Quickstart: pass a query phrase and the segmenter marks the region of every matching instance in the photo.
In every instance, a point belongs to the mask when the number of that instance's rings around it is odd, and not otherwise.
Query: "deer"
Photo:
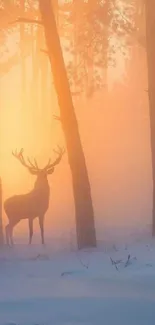
[[[12,152],[12,155],[33,175],[37,176],[33,189],[28,193],[20,195],[15,195],[5,200],[4,205],[4,210],[6,214],[8,219],[8,223],[5,228],[6,238],[6,242],[8,246],[14,246],[13,235],[13,229],[20,221],[24,219],[28,219],[29,231],[29,244],[33,243],[32,242],[33,232],[33,222],[35,218],[39,218],[39,223],[41,234],[41,241],[43,246],[45,242],[44,239],[44,218],[49,206],[50,189],[47,176],[52,174],[54,172],[55,166],[59,164],[65,151],[64,149],[58,146],[57,150],[53,150],[57,156],[54,162],[51,163],[51,159],[49,159],[48,164],[43,168],[39,168],[36,159],[34,159],[34,164],[28,157],[26,161],[23,155],[23,148],[18,152]]]

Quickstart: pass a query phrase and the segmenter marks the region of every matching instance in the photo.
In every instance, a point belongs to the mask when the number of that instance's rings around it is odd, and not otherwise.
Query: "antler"
[[[45,166],[44,170],[48,171],[47,172],[58,164],[59,164],[60,160],[61,162],[62,157],[65,152],[65,149],[60,147],[61,146],[57,146],[57,150],[55,149],[52,151],[55,152],[58,156],[54,162],[52,163],[51,164],[51,159],[49,159],[49,161],[47,165]]]
[[[34,160],[34,164],[31,162],[29,158],[27,158],[29,163],[30,164],[26,163],[26,162],[23,156],[23,153],[24,149],[22,148],[18,153],[16,148],[15,152],[12,151],[13,156],[19,160],[23,166],[27,168],[31,171],[35,171],[36,172],[40,170],[35,159]]]
[[[55,149],[53,150],[58,156],[54,162],[52,164],[50,158],[49,161],[47,165],[42,169],[39,168],[36,160],[34,158],[34,164],[29,158],[29,157],[27,158],[28,162],[28,164],[25,160],[23,156],[23,151],[24,151],[23,147],[18,153],[16,149],[15,152],[12,152],[13,156],[18,159],[23,166],[27,168],[28,168],[29,171],[37,174],[39,171],[43,171],[48,172],[60,162],[62,157],[65,152],[65,149],[58,146],[57,150]]]

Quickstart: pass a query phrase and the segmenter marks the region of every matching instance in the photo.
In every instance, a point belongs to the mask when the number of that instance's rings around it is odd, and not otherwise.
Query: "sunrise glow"
[[[137,60],[131,68],[133,72],[136,65],[137,73],[133,78],[135,83],[130,95],[127,95],[126,80],[126,68],[129,64],[130,51],[122,53],[123,37],[119,39],[114,33],[108,42],[115,50],[113,57],[115,64],[109,64],[107,76],[108,84],[108,89],[96,93],[93,99],[89,100],[82,97],[78,99],[73,98],[82,141],[87,162],[92,188],[95,210],[98,215],[98,223],[110,225],[115,223],[130,222],[132,218],[124,221],[124,214],[135,216],[135,208],[131,209],[131,202],[142,199],[136,195],[141,186],[141,173],[145,164],[149,164],[149,173],[144,178],[145,185],[150,175],[150,154],[148,160],[143,158],[148,150],[147,141],[143,149],[139,148],[140,161],[143,160],[142,166],[137,172],[136,181],[140,183],[135,188],[134,173],[132,181],[125,177],[125,170],[132,167],[133,162],[136,151],[136,144],[133,134],[139,130],[139,136],[135,139],[139,145],[141,137],[146,133],[148,138],[148,111],[144,112],[146,125],[136,124],[133,114],[134,107],[142,106],[143,111],[148,103],[144,91],[141,97],[141,101],[136,101],[137,95],[133,88],[137,86],[136,79],[139,73]],[[19,26],[14,32],[6,35],[5,49],[3,55],[3,62],[7,62],[8,58],[17,53],[20,61],[11,68],[7,74],[2,75],[0,82],[0,99],[2,108],[0,113],[1,139],[0,153],[1,157],[0,163],[4,193],[4,199],[12,195],[24,193],[32,189],[35,179],[12,156],[12,150],[23,148],[26,156],[37,159],[39,166],[44,166],[50,157],[54,157],[53,149],[58,145],[65,146],[64,136],[61,126],[61,122],[54,119],[54,115],[59,116],[59,109],[55,90],[48,65],[48,79],[46,104],[36,107],[32,99],[32,57],[28,55],[25,61],[26,83],[25,101],[23,107],[20,57]],[[50,207],[47,215],[46,222],[50,229],[65,228],[73,229],[74,225],[74,206],[70,170],[66,153],[61,164],[50,178],[51,194]],[[101,193],[105,191],[106,186],[105,201],[106,217],[102,220],[102,200]],[[121,205],[121,197],[119,191],[128,192],[130,187],[134,187],[131,196],[124,194],[124,209]],[[20,234],[27,231],[25,222],[21,222],[16,231]],[[46,54],[40,52],[40,65],[44,57],[45,66],[49,62]],[[135,99],[135,105],[128,110],[123,108],[130,106],[131,93]],[[37,97],[40,102],[42,94],[42,87],[40,82]],[[145,86],[145,75],[138,90],[141,94],[141,87]],[[137,223],[140,219],[141,211],[137,211]],[[70,59],[65,51],[64,56],[66,62]],[[120,17],[124,14],[124,10],[121,6]],[[115,204],[110,205],[111,195]],[[113,190],[109,184],[114,180]],[[143,210],[149,209],[147,203]],[[45,43],[40,47],[45,49]],[[4,215],[4,223],[7,221]],[[144,56],[142,52],[142,61]],[[105,169],[103,174],[103,165]],[[124,87],[122,92],[121,87]]]

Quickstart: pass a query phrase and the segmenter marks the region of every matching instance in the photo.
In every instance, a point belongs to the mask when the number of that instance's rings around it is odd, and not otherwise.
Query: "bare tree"
[[[0,180],[0,245],[1,247],[4,243],[3,231],[3,227],[2,212],[2,188],[1,177]]]
[[[153,217],[152,224],[152,233],[154,237],[155,235],[155,75],[154,71],[155,65],[155,18],[154,1],[152,0],[145,0],[145,4],[146,24],[146,48],[147,52],[148,72],[148,90],[149,100],[150,122],[150,132],[151,140],[152,162],[152,170],[153,190],[153,200],[152,219]]]
[[[60,117],[68,151],[68,157],[72,175],[75,206],[77,237],[78,248],[91,247],[96,246],[96,239],[94,219],[94,213],[91,194],[90,184],[84,155],[79,133],[79,131],[73,104],[63,57],[55,19],[52,5],[50,0],[39,0],[39,4],[42,22],[44,27],[45,35],[54,83],[57,94],[60,111]]]
[[[21,23],[20,26],[20,50],[21,68],[21,102],[23,107],[25,106],[26,92],[26,74],[25,57],[25,24]],[[25,9],[25,0],[21,0],[20,3],[20,14],[23,18],[24,17]]]
[[[28,158],[28,164],[25,160],[23,156],[23,149],[18,153],[16,152],[12,154],[20,161],[23,166],[27,168],[30,173],[37,176],[37,179],[35,183],[34,187],[31,192],[23,195],[17,195],[12,197],[8,199],[4,202],[4,209],[7,215],[9,222],[6,228],[6,240],[8,245],[13,245],[13,229],[20,221],[24,219],[28,219],[29,223],[29,243],[31,244],[33,233],[33,220],[37,217],[39,218],[39,222],[41,231],[42,244],[44,244],[44,220],[45,214],[48,209],[49,204],[50,190],[47,178],[47,176],[54,172],[54,167],[59,164],[65,151],[58,147],[58,151],[54,150],[58,156],[52,164],[50,159],[48,163],[44,168],[40,169],[35,159],[33,164]]]

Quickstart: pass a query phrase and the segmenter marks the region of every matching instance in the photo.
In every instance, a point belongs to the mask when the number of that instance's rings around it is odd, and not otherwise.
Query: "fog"
[[[121,78],[117,79],[118,67],[109,71],[109,91],[105,88],[100,92],[96,93],[91,99],[76,99],[75,106],[82,141],[88,168],[91,185],[93,202],[95,211],[95,219],[98,239],[102,240],[111,234],[119,238],[127,234],[142,233],[146,231],[151,223],[152,195],[152,186],[151,163],[149,117],[148,107],[146,59],[143,50],[134,49],[131,58],[125,67],[124,73]],[[63,145],[64,141],[60,123],[54,120],[52,116],[59,111],[55,92],[53,88],[52,106],[42,108],[41,119],[39,113],[34,119],[34,124],[32,124],[32,112],[28,100],[26,104],[26,112],[23,119],[20,98],[20,68],[14,67],[6,77],[1,78],[1,88],[0,92],[1,110],[0,116],[1,124],[1,170],[4,200],[11,195],[25,193],[31,189],[36,178],[30,175],[11,155],[12,149],[24,147],[26,156],[36,157],[39,164],[46,164],[49,157],[53,155],[52,150],[57,144]],[[74,210],[71,177],[66,154],[63,160],[49,180],[51,189],[50,207],[46,216],[46,235],[52,237],[70,236],[75,227]],[[27,222],[22,221],[15,231],[16,237],[21,237],[27,234]],[[39,231],[37,221],[35,222],[36,234]],[[4,225],[7,218],[4,214]]]

